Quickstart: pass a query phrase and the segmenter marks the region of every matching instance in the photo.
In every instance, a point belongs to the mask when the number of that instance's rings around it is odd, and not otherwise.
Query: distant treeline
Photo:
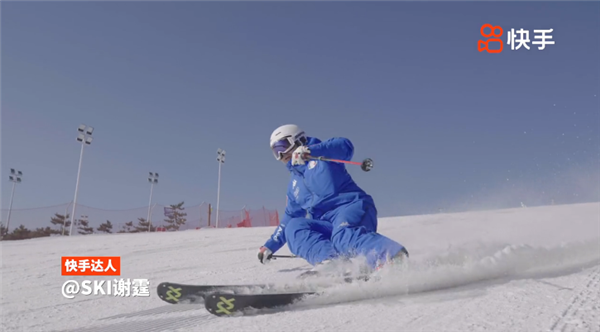
[[[71,225],[71,222],[69,214],[64,215],[56,213],[50,220],[51,226],[37,228],[33,230],[28,229],[22,224],[8,233],[5,225],[0,225],[1,240],[20,240],[43,237],[48,237],[53,235],[60,236],[68,236]],[[178,204],[170,205],[171,209],[167,219],[163,219],[167,226],[163,226],[167,230],[177,231],[181,226],[185,224],[187,213],[184,212],[185,208],[183,207],[184,201]],[[86,235],[98,233],[113,233],[113,224],[108,220],[95,229],[89,225],[89,220],[86,218],[75,219],[74,230],[81,235]],[[128,233],[151,232],[156,231],[156,227],[149,224],[146,218],[138,218],[138,222],[134,225],[133,221],[126,222],[116,233]]]

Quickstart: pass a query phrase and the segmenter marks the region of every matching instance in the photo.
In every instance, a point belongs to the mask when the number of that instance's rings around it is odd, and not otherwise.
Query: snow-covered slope
[[[218,283],[295,282],[294,277],[310,266],[298,259],[279,259],[267,265],[261,265],[256,258],[256,250],[272,232],[274,228],[199,230],[170,233],[100,235],[2,242],[2,323],[5,331],[373,331],[600,331],[600,203],[583,204],[380,219],[380,232],[405,244],[411,253],[410,268],[401,274],[385,275],[378,283],[342,285],[331,288],[327,295],[300,305],[293,310],[255,316],[220,318],[208,314],[202,306],[170,305],[161,301],[155,294],[155,287],[162,281],[209,284]],[[148,278],[151,283],[151,297],[78,296],[68,300],[61,296],[61,285],[71,277],[60,276],[60,256],[107,255],[122,256],[122,278]],[[289,253],[286,246],[280,253]]]

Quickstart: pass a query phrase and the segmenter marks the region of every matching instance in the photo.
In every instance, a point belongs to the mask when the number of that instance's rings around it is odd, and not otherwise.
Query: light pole
[[[11,175],[9,176],[9,180],[13,183],[12,190],[9,207],[7,218],[6,230],[6,234],[10,233],[9,232],[9,227],[12,208],[13,200],[16,184],[22,182],[22,172],[11,168]]]
[[[83,153],[84,151],[84,147],[91,144],[93,138],[91,137],[94,127],[88,127],[83,124],[78,127],[79,133],[77,137],[77,141],[81,142],[81,146],[77,177],[74,197],[73,204],[69,234],[71,237],[73,225],[75,220],[74,219],[77,202],[77,199],[79,184],[81,170]]]
[[[153,191],[153,186],[158,183],[158,179],[159,175],[158,173],[149,172],[149,175],[148,180],[151,185],[150,195],[149,204],[148,210],[147,221],[149,224],[148,228],[148,232],[150,232],[151,228],[150,216],[151,212],[151,208]]]
[[[219,164],[218,173],[218,190],[217,197],[216,226],[214,227],[218,228],[219,222],[219,211],[220,195],[220,191],[221,171],[221,165],[224,164],[225,160],[225,151],[219,148],[217,151],[217,160]]]

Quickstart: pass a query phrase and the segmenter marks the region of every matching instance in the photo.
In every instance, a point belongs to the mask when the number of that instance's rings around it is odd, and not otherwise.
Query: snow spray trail
[[[389,269],[381,273],[381,278],[371,282],[341,285],[329,288],[323,296],[308,299],[298,306],[309,306],[330,304],[428,292],[466,286],[486,281],[505,281],[528,278],[542,278],[562,275],[580,271],[582,269],[600,264],[600,240],[586,242],[574,243],[548,248],[525,245],[507,245],[503,246],[483,245],[473,248],[463,247],[451,249],[443,255],[417,260],[411,258],[408,264],[398,269]]]

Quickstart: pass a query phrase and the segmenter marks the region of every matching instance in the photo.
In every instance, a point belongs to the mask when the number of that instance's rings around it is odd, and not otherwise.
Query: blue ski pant
[[[333,259],[343,257],[350,258],[360,256],[365,256],[368,264],[372,269],[380,263],[398,254],[404,247],[399,243],[377,233],[377,210],[372,205],[364,205],[360,202],[351,205],[334,214],[329,220],[318,220],[303,218],[296,218],[289,221],[284,231],[290,251],[294,254],[303,258],[313,265],[328,259]]]

